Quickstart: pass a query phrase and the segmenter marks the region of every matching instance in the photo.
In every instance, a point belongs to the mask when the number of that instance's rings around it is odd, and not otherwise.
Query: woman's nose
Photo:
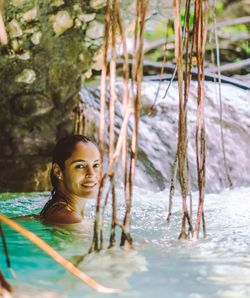
[[[86,176],[89,177],[95,176],[95,172],[92,166],[88,166],[87,169]]]

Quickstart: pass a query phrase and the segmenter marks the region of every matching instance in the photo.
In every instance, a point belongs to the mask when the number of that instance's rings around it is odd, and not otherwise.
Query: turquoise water
[[[73,298],[84,297],[186,297],[194,298],[209,297],[250,297],[250,243],[249,232],[250,218],[249,214],[250,202],[250,188],[240,188],[233,190],[226,190],[220,194],[211,194],[206,196],[205,209],[208,238],[195,241],[177,241],[180,228],[180,197],[175,198],[172,222],[168,225],[165,220],[166,216],[168,191],[155,193],[136,188],[134,196],[132,215],[132,233],[135,245],[135,251],[127,252],[119,249],[105,250],[98,254],[87,255],[78,265],[81,270],[92,277],[105,286],[120,288],[124,291],[120,294],[98,294],[62,268],[38,248],[3,224],[12,266],[17,278],[12,277],[6,267],[2,244],[0,248],[0,265],[5,275],[14,288],[14,297],[28,298],[44,297],[48,298],[67,297]],[[90,246],[92,238],[92,220],[94,216],[94,201],[89,201],[86,212],[87,223],[83,226],[68,230],[57,227],[46,226],[33,219],[17,219],[17,222],[38,235],[69,260],[76,262],[79,255],[85,255]],[[42,207],[49,197],[48,193],[20,193],[16,194],[1,194],[0,199],[0,212],[8,216],[20,216],[39,213]],[[118,213],[121,219],[124,210],[123,205],[119,204]],[[106,213],[106,223],[110,217],[110,206]]]

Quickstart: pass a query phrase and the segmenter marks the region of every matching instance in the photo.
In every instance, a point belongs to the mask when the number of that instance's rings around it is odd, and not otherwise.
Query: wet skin
[[[71,157],[65,161],[63,170],[57,163],[53,164],[53,170],[58,179],[57,189],[60,197],[67,201],[69,203],[72,210],[62,206],[57,210],[48,216],[45,216],[46,220],[53,223],[65,224],[82,222],[84,215],[84,207],[87,200],[96,196],[98,188],[99,165],[99,152],[95,144],[79,142],[76,145]]]
[[[74,151],[72,155],[69,159],[65,161],[65,166],[63,170],[60,169],[57,175],[63,179],[59,181],[58,189],[62,192],[65,192],[69,194],[74,197],[75,196],[81,198],[89,198],[94,196],[98,187],[99,161],[99,152],[95,145],[91,143],[87,143],[80,142],[76,146]]]

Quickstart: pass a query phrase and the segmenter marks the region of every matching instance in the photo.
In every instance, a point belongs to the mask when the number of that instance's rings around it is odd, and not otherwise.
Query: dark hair
[[[54,148],[53,154],[52,155],[52,165],[54,164],[53,163],[57,163],[63,171],[65,165],[65,161],[70,158],[75,148],[76,144],[80,142],[87,143],[91,143],[95,145],[96,147],[96,144],[88,138],[87,137],[82,135],[76,134],[77,135],[73,135],[67,136],[59,140]],[[56,191],[57,184],[58,180],[58,178],[54,175],[53,168],[51,168],[50,177],[51,183],[53,187],[52,194]]]

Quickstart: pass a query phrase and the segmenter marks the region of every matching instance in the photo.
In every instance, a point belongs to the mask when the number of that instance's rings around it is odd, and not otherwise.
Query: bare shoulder
[[[56,210],[52,213],[46,215],[44,218],[46,222],[54,224],[68,224],[81,223],[82,221],[82,216],[77,213],[73,211],[71,211],[66,208],[62,208],[58,210]]]

